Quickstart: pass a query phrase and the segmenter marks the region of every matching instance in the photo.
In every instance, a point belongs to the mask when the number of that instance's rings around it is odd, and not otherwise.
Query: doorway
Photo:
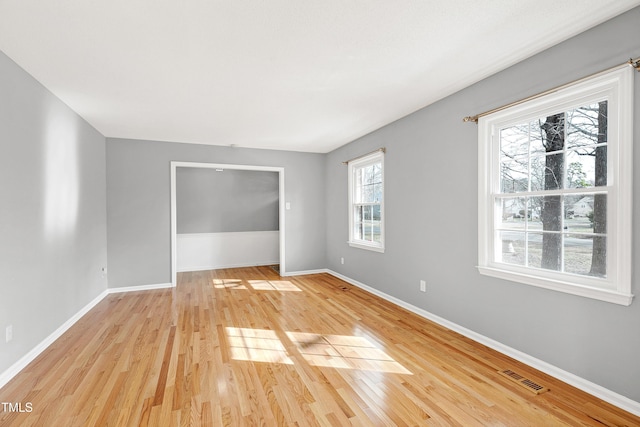
[[[278,235],[279,249],[279,271],[281,275],[286,272],[285,261],[285,213],[284,180],[284,168],[280,167],[241,165],[213,163],[183,162],[171,161],[171,273],[173,286],[177,286],[178,258],[178,232],[177,209],[177,172],[178,168],[197,168],[217,170],[250,171],[255,171],[274,172],[278,173],[278,225],[279,231]]]

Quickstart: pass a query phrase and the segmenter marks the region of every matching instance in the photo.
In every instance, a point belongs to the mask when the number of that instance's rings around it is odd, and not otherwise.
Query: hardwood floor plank
[[[325,273],[282,278],[269,267],[245,268],[179,273],[177,288],[108,295],[1,390],[0,402],[32,403],[32,412],[0,412],[0,426],[281,426],[403,426],[407,425],[448,426],[580,425],[585,426],[640,426],[640,418],[598,399]],[[508,368],[550,389],[537,396],[497,372]]]

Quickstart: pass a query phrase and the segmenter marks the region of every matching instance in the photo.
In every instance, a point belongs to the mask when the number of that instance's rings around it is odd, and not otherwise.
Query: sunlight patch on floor
[[[293,364],[293,361],[288,357],[285,347],[276,335],[275,331],[243,328],[226,327],[227,337],[231,351],[231,357],[236,360],[272,363]]]
[[[212,281],[215,289],[230,289],[247,290],[247,288],[243,283],[242,285],[242,280],[238,279],[213,279]]]
[[[379,348],[365,338],[356,336],[331,335],[297,332],[286,332],[287,337],[293,342],[299,352],[307,362],[314,366],[371,371],[411,375],[413,374]],[[236,360],[273,363],[294,364],[283,344],[277,336],[275,331],[257,329],[226,327],[227,337],[231,351],[231,357]]]
[[[302,290],[289,281],[260,280],[249,280],[248,282],[253,289],[258,290],[266,290],[289,291],[300,292]]]
[[[412,375],[413,374],[364,337],[336,335],[324,335],[311,333],[293,332],[287,332],[287,336],[291,339],[305,359],[314,366],[321,366],[393,373]]]
[[[296,286],[291,281],[279,280],[247,280],[248,286],[255,290],[262,291],[302,292],[302,290]],[[242,279],[213,279],[212,282],[215,289],[224,289],[247,290],[249,289]]]

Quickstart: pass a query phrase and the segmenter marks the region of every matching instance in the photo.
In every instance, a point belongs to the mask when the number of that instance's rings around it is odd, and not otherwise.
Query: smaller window
[[[384,252],[384,154],[381,150],[374,153],[349,162],[349,246],[356,247],[380,252]]]

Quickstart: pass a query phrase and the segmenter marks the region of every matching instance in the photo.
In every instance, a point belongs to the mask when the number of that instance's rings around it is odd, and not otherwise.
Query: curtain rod
[[[574,80],[570,82],[553,88],[548,90],[508,104],[473,116],[469,116],[462,118],[463,122],[473,122],[477,123],[479,118],[505,109],[529,101],[558,91],[572,85],[616,69],[625,67],[626,66],[631,66],[640,72],[640,58],[630,59],[626,62],[599,72]]]
[[[370,152],[351,159],[346,161],[343,161],[342,163],[343,165],[347,165],[348,163],[362,158],[367,156],[381,151],[381,152],[386,153],[386,148],[384,147],[382,147],[380,148]]]

